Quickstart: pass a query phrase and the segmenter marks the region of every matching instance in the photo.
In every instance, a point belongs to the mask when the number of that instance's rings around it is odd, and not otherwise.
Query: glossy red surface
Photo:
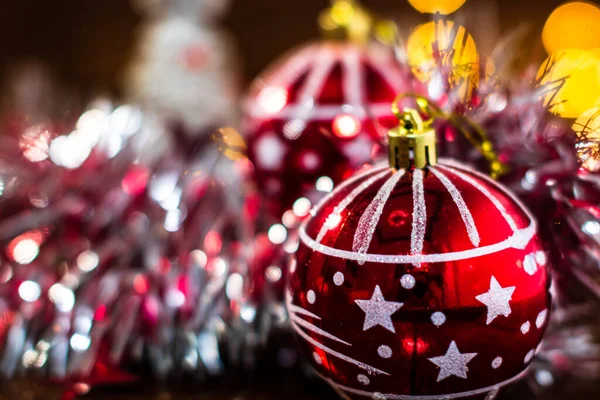
[[[407,84],[411,79],[395,60],[389,50],[373,46],[365,47],[350,43],[319,42],[296,50],[276,63],[256,80],[245,104],[244,132],[248,141],[248,154],[254,165],[254,177],[273,215],[279,218],[283,212],[291,207],[294,201],[313,188],[318,177],[327,176],[337,183],[350,176],[355,169],[371,159],[373,148],[390,127],[398,124],[390,109],[392,101],[397,93],[417,90]]]
[[[336,189],[306,224],[303,239],[290,268],[288,308],[296,330],[317,371],[351,398],[378,398],[377,393],[388,394],[382,398],[401,398],[391,396],[437,396],[467,392],[483,398],[497,385],[502,386],[525,370],[542,339],[550,306],[549,279],[546,257],[536,231],[536,225],[528,213],[501,187],[467,169],[457,166],[436,166],[435,170],[442,173],[458,191],[466,207],[461,209],[446,185],[428,169],[423,171],[423,189],[426,212],[422,254],[426,258],[420,263],[382,263],[378,259],[410,256],[416,232],[413,226],[414,198],[412,172],[406,172],[392,190],[379,215],[369,215],[369,210],[385,182],[393,175],[388,168],[374,168],[347,186]],[[374,227],[366,255],[376,257],[361,264],[354,257],[363,214]],[[377,297],[378,287],[385,303],[378,303],[376,316],[363,311],[364,301]],[[453,342],[459,351],[462,362],[447,362],[442,369],[440,358],[451,352]],[[468,234],[465,214],[471,215],[479,240],[476,246]],[[357,195],[341,213],[338,224],[334,215],[344,200]],[[380,178],[356,195],[355,189],[379,174]],[[318,242],[319,234],[328,218],[331,227]],[[429,256],[448,259],[427,262]]]

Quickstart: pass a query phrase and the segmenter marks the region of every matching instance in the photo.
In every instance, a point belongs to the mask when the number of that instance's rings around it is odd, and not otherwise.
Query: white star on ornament
[[[516,288],[515,286],[511,287],[502,288],[494,276],[491,276],[490,288],[488,292],[476,296],[476,299],[487,306],[488,310],[486,324],[489,325],[494,319],[500,315],[507,317],[511,314],[511,310],[509,302],[512,298],[512,295]]]
[[[370,300],[355,300],[356,304],[365,312],[365,319],[363,327],[363,332],[375,326],[380,325],[391,332],[395,333],[395,329],[391,320],[391,315],[403,306],[403,303],[385,301],[379,286],[377,285]]]
[[[439,382],[450,376],[456,376],[467,380],[467,375],[468,369],[467,365],[478,353],[473,353],[461,354],[456,345],[455,341],[452,341],[445,355],[437,357],[429,358],[431,362],[440,368],[440,371],[436,382]]]

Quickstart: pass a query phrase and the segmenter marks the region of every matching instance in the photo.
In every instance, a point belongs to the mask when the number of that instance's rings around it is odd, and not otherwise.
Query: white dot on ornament
[[[18,291],[19,295],[24,301],[31,302],[38,300],[41,294],[41,288],[39,284],[33,281],[25,281],[20,284]]]
[[[524,363],[529,363],[532,359],[535,353],[535,351],[536,350],[532,349],[526,355],[524,359]]]
[[[389,346],[385,345],[380,345],[377,351],[379,356],[386,359],[391,357],[392,355],[392,350]]]
[[[531,276],[535,274],[537,270],[537,265],[533,254],[530,254],[525,256],[523,263],[523,265],[525,272]]]
[[[406,289],[413,289],[416,283],[416,282],[415,278],[411,275],[410,274],[406,274],[401,277],[401,286]]]
[[[316,300],[316,295],[314,291],[313,290],[309,290],[307,293],[307,300],[310,304],[314,304]]]
[[[271,242],[275,244],[281,244],[286,241],[287,235],[287,231],[285,227],[283,225],[279,224],[273,224],[269,229],[268,233],[268,237]]]
[[[343,273],[338,271],[338,272],[335,273],[333,279],[334,283],[336,286],[340,286],[344,283],[345,279],[344,275]]]
[[[547,314],[547,310],[544,310],[540,312],[536,318],[536,326],[538,329],[542,327],[546,320]]]
[[[363,385],[369,385],[370,381],[368,377],[362,374],[359,374],[357,377],[358,382],[362,384]]]
[[[523,334],[527,334],[529,332],[530,328],[530,323],[531,322],[527,321],[526,322],[522,324],[520,329],[522,333]]]
[[[282,270],[278,266],[272,265],[268,267],[267,267],[265,271],[265,276],[267,280],[274,283],[277,282],[281,279],[282,275]]]
[[[325,176],[321,176],[316,182],[316,189],[319,191],[327,193],[331,192],[333,190],[334,186],[333,180],[329,177]]]
[[[313,352],[313,358],[316,363],[320,365],[322,365],[323,362],[319,354],[315,352]]]
[[[254,148],[256,155],[256,160],[257,166],[266,170],[276,170],[282,167],[284,157],[286,153],[286,146],[284,142],[277,137],[275,133],[270,132],[259,138],[255,144]]]
[[[299,217],[305,217],[310,211],[312,205],[311,204],[310,200],[304,197],[298,199],[294,202],[293,209],[294,214]]]
[[[284,136],[289,140],[297,140],[302,134],[306,126],[305,122],[301,120],[294,120],[285,124],[283,128],[283,132]]]
[[[282,87],[276,86],[271,86],[263,89],[258,96],[258,104],[262,110],[264,112],[268,114],[275,114],[279,112],[286,106],[288,99],[288,94],[286,89]]]
[[[446,321],[446,317],[444,313],[440,312],[434,312],[431,316],[431,320],[434,325],[438,327],[439,327],[445,323]]]
[[[538,251],[535,256],[537,263],[542,266],[545,266],[547,262],[547,258],[545,252],[543,251]]]
[[[361,129],[361,123],[358,118],[352,115],[346,114],[342,114],[337,116],[334,120],[332,124],[333,131],[336,136],[347,139],[352,138],[359,134]]]
[[[374,392],[372,396],[372,400],[387,400],[385,396],[385,395],[381,394],[383,393],[378,392]]]
[[[316,152],[312,151],[307,151],[301,156],[300,163],[302,168],[307,171],[310,172],[317,170],[321,165],[322,161],[320,157]]]
[[[502,358],[498,356],[492,362],[492,368],[496,369],[500,367],[502,364],[503,360]]]
[[[600,224],[596,221],[586,221],[582,226],[582,228],[583,232],[589,235],[596,235],[600,233]]]

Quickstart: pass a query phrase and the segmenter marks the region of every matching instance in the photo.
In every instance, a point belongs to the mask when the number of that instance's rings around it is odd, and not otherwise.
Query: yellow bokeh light
[[[347,25],[351,22],[353,17],[355,13],[355,9],[353,3],[349,1],[345,1],[341,0],[343,1],[338,1],[332,6],[331,11],[331,15],[332,19],[336,24],[341,25]]]
[[[368,41],[370,31],[373,23],[373,19],[355,0],[334,0],[331,7],[321,12],[318,19],[321,28],[325,35],[332,38],[342,38],[361,43]]]
[[[537,76],[541,86],[545,90],[543,99],[546,105],[550,107],[550,111],[558,115],[569,118],[576,118],[591,108],[599,104],[600,100],[600,81],[598,73],[598,65],[600,61],[600,49],[588,51],[576,49],[570,49],[561,51],[547,58],[542,65]]]
[[[461,98],[468,97],[472,88],[478,86],[479,76],[479,58],[474,40],[470,34],[461,26],[455,27],[453,22],[448,20],[440,20],[419,25],[410,35],[407,42],[407,50],[408,62],[417,78],[423,82],[430,83],[435,74],[439,73],[447,77],[450,88],[459,88]]]
[[[558,51],[571,48],[584,49],[588,50],[600,47],[600,8],[593,4],[582,2],[571,2],[558,7],[549,17],[543,29],[542,37],[544,45],[550,55]]]
[[[422,13],[431,13],[450,14],[454,12],[460,8],[464,4],[466,0],[408,0],[411,5],[418,11]]]

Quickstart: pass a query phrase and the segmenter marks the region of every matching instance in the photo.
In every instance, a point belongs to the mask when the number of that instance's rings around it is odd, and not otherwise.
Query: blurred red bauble
[[[395,170],[384,164],[369,168],[343,183],[318,207],[300,231],[301,245],[290,267],[288,307],[295,330],[302,339],[317,371],[339,391],[352,398],[394,399],[427,398],[493,398],[499,390],[524,375],[540,343],[547,324],[550,301],[546,256],[537,233],[537,225],[531,214],[508,190],[481,174],[451,161],[440,161],[439,165]]]
[[[351,175],[353,171],[371,158],[373,147],[395,120],[389,106],[397,92],[411,91],[409,72],[402,69],[389,48],[375,45],[363,46],[348,42],[318,42],[294,51],[270,68],[255,81],[245,105],[244,131],[248,140],[248,152],[255,169],[255,179],[263,195],[267,199],[269,211],[278,218],[308,191],[315,188],[315,184],[320,177],[325,177],[337,183]]]

